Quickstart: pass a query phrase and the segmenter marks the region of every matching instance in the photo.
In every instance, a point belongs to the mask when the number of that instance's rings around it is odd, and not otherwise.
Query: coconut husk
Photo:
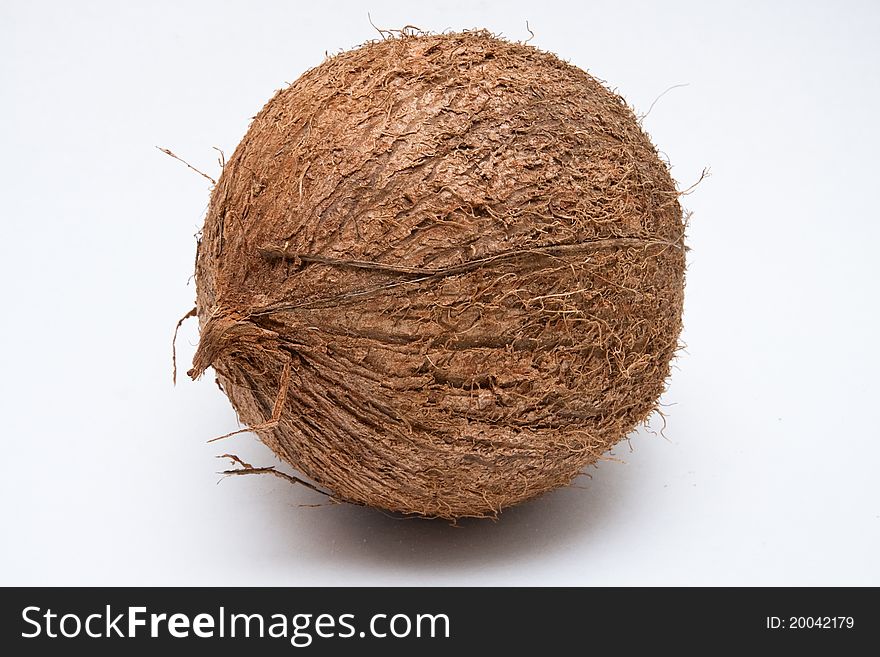
[[[197,307],[201,337],[190,375],[195,379],[211,366],[241,419],[277,455],[338,499],[403,513],[448,518],[487,515],[567,483],[655,411],[680,334],[685,262],[684,226],[675,183],[627,103],[584,71],[538,49],[478,31],[438,35],[401,34],[331,57],[276,94],[257,115],[215,185],[196,257]]]

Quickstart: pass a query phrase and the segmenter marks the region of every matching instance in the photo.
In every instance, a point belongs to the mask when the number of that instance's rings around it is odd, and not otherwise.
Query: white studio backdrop
[[[3,419],[0,584],[337,585],[880,584],[880,511],[877,352],[878,215],[877,204],[880,5],[874,2],[251,2],[20,2],[0,3],[0,222],[0,277],[4,307],[0,331],[0,407]],[[220,478],[218,454],[231,449],[253,463],[274,464],[273,456],[248,433],[211,446],[205,440],[237,428],[234,412],[211,378],[171,386],[171,334],[175,321],[192,306],[194,239],[206,209],[210,183],[154,148],[165,146],[212,176],[219,174],[216,147],[230,154],[253,116],[272,93],[330,54],[378,37],[366,14],[380,27],[414,26],[433,31],[479,27],[522,41],[550,50],[606,81],[642,115],[665,89],[643,123],[685,189],[709,166],[713,174],[684,199],[691,219],[684,341],[664,403],[667,421],[639,431],[574,486],[507,511],[496,521],[448,523],[393,519],[375,511],[345,506],[303,507],[322,500],[272,477]],[[195,323],[188,323],[177,342],[180,361],[187,365],[198,337]]]

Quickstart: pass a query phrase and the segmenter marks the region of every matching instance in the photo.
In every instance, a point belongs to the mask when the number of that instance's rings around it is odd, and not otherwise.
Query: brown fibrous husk
[[[240,417],[280,457],[339,500],[410,514],[447,518],[485,516],[571,481],[656,410],[680,334],[685,265],[684,224],[676,185],[627,103],[585,72],[535,48],[476,31],[438,35],[402,33],[329,58],[273,97],[257,115],[215,185],[196,257],[197,307],[201,336],[190,375],[198,378],[210,365]]]

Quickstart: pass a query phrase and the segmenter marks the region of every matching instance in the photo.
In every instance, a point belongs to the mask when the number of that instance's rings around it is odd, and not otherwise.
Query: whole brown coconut
[[[448,518],[487,515],[567,483],[651,414],[664,387],[681,327],[685,257],[682,214],[674,181],[626,103],[583,71],[533,47],[504,41],[482,31],[439,35],[399,35],[330,58],[273,97],[253,121],[214,188],[196,259],[197,309],[202,335],[190,375],[197,378],[211,365],[239,415],[277,455],[342,500],[410,514]]]

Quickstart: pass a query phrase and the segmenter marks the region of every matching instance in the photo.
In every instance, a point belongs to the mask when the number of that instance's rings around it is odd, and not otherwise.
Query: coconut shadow
[[[462,519],[454,526],[448,521],[391,516],[376,510],[348,505],[287,509],[303,516],[302,523],[298,523],[279,539],[288,541],[290,559],[300,564],[304,558],[313,562],[346,567],[369,573],[379,581],[392,580],[403,571],[413,571],[427,577],[447,572],[464,573],[508,566],[514,562],[554,553],[576,544],[583,546],[587,537],[596,537],[614,531],[614,519],[621,513],[634,486],[635,469],[621,463],[604,462],[588,471],[591,477],[581,476],[572,485],[504,511],[497,520],[481,519]],[[625,445],[615,451],[630,456]]]

